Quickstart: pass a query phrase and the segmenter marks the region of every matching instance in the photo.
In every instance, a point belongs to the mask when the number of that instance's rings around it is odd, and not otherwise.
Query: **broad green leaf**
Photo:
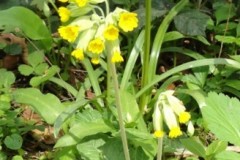
[[[240,146],[240,122],[239,124],[240,118],[240,110],[239,105],[240,107],[240,102],[238,99],[234,98],[230,98],[227,96],[223,94],[219,94],[212,92],[211,91],[206,99],[206,106],[202,108],[202,111],[203,117],[209,128],[211,132],[213,132],[219,140],[227,141],[233,144]]]
[[[18,155],[17,155],[13,157],[12,160],[23,160],[22,156]]]
[[[172,32],[167,32],[164,37],[164,42],[171,41],[183,38],[185,37],[183,34],[177,31],[170,31]]]
[[[7,160],[7,155],[2,151],[0,151],[0,159],[3,160]]]
[[[235,36],[240,37],[240,21],[237,25],[236,31],[237,33],[237,35]]]
[[[191,138],[182,139],[180,140],[181,142],[184,146],[185,147],[190,151],[195,154],[199,156],[204,158],[206,156],[205,152],[205,148],[203,144],[202,144],[198,138],[191,137]]]
[[[232,18],[236,13],[236,8],[235,8],[233,3],[229,3],[226,1],[218,1],[214,3],[213,6],[214,11],[215,9],[214,14],[216,18],[217,22],[217,24],[218,24],[223,21],[229,19],[227,18]]]
[[[236,42],[236,37],[230,36],[226,36],[216,35],[215,38],[217,40],[224,43],[231,44]]]
[[[86,105],[88,101],[76,101],[78,102],[74,102],[72,103],[68,106],[66,108],[57,118],[54,124],[54,135],[57,136],[59,131],[60,131],[62,124],[73,115],[76,111],[78,109],[81,107],[85,106]]]
[[[52,40],[51,35],[48,29],[45,24],[44,24],[42,19],[36,14],[29,9],[22,7],[18,6],[16,7],[12,7],[9,9],[0,11],[0,28],[5,29],[9,31],[14,31],[18,30],[28,37],[33,40],[39,40],[42,42],[42,46],[46,49],[50,49],[51,48]]]
[[[75,147],[66,147],[62,148],[56,151],[54,155],[54,160],[73,160],[77,159],[76,156],[76,151]]]
[[[213,158],[215,155],[223,151],[227,148],[227,145],[228,143],[224,141],[217,140],[213,142],[206,148],[206,157],[210,158],[211,157]]]
[[[138,117],[139,115],[140,114],[138,105],[134,96],[125,90],[121,90],[120,93],[120,98],[122,106],[123,118],[126,123],[134,123]]]
[[[12,134],[8,136],[6,136],[5,140],[4,138],[4,143],[7,147],[8,148],[13,150],[17,150],[21,148],[23,140],[21,136],[21,135],[15,133],[13,134]]]
[[[138,129],[128,128],[126,128],[126,133],[129,140],[131,140],[131,142],[137,146],[141,146],[143,150],[147,152],[149,156],[153,157],[152,158],[156,155],[157,151],[157,146],[156,139],[150,134],[146,132],[145,134],[143,131],[136,130]]]
[[[130,152],[131,160],[151,160],[155,157],[150,157],[147,155],[146,154],[142,148],[143,147],[137,147],[136,149],[132,149],[132,151],[130,148]]]
[[[22,75],[26,76],[30,76],[28,75],[32,74],[34,69],[30,66],[28,65],[23,64],[18,67],[18,70]]]
[[[112,160],[114,156],[114,160],[125,160],[123,150],[122,143],[120,139],[116,138],[113,138],[108,141],[101,147],[100,148],[102,151],[105,158],[105,160]]]
[[[102,160],[102,156],[101,156],[102,154],[100,149],[98,148],[105,144],[105,141],[102,139],[92,139],[94,140],[90,140],[86,142],[81,143],[77,145],[77,149],[78,151],[81,156],[82,157],[88,160]]]
[[[43,51],[36,51],[28,55],[27,59],[29,64],[34,68],[41,63],[44,62],[44,55]]]
[[[62,147],[74,145],[81,141],[84,137],[97,134],[98,133],[104,133],[108,132],[113,131],[113,128],[112,128],[105,123],[102,119],[100,121],[100,119],[96,122],[82,122],[76,123],[70,128],[69,133],[60,138],[57,142],[55,146],[56,147]]]
[[[34,77],[30,80],[30,85],[34,87],[38,86],[42,83],[48,80],[52,77],[58,72],[60,71],[60,68],[57,66],[54,65],[52,66],[46,70],[44,75],[40,76]]]
[[[240,158],[240,154],[232,151],[224,151],[220,153],[215,156],[216,160],[239,160]]]
[[[8,88],[14,83],[16,78],[15,79],[15,75],[10,71],[5,70],[7,69],[0,69],[0,76],[1,74],[0,79],[0,89],[1,87]]]
[[[205,32],[207,24],[207,22],[210,18],[209,16],[197,10],[188,10],[190,11],[183,12],[178,15],[174,18],[174,22],[176,27],[178,31],[186,35],[193,36],[195,36],[200,35],[205,36]]]
[[[41,63],[34,68],[34,71],[37,75],[41,75],[45,73],[45,72],[48,68],[49,67],[47,63]]]
[[[240,90],[239,85],[240,87],[240,80],[234,79],[236,80],[226,80],[226,81],[225,85],[236,89],[239,90]]]
[[[11,107],[11,106],[10,102],[2,101],[0,99],[0,110],[5,111],[9,110]]]
[[[13,94],[15,102],[20,103],[31,105],[34,111],[38,113],[47,123],[52,124],[54,123],[56,119],[64,109],[64,107],[63,105],[58,98],[54,95],[49,93],[47,94],[42,94],[38,89],[34,88],[27,88],[25,89],[18,89],[13,92]]]

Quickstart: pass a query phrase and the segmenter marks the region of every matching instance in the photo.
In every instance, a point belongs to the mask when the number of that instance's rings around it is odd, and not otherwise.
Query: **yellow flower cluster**
[[[124,61],[123,57],[122,57],[120,48],[119,39],[120,32],[128,32],[132,31],[138,27],[138,21],[136,13],[129,12],[125,10],[120,8],[116,8],[113,12],[109,13],[105,16],[104,12],[94,11],[97,7],[98,10],[102,8],[94,6],[96,5],[105,1],[106,0],[58,0],[64,3],[68,2],[70,4],[63,7],[59,7],[58,12],[61,22],[65,23],[66,22],[69,24],[65,26],[61,26],[58,30],[60,37],[69,42],[73,44],[75,49],[71,55],[77,60],[82,60],[85,56],[90,57],[93,64],[98,64],[104,56],[102,53],[104,53],[105,48],[108,48],[108,53],[111,52],[111,63],[119,63]],[[70,16],[72,21],[70,23]],[[107,43],[109,47],[106,47]]]
[[[163,122],[166,124],[169,129],[169,135],[168,133],[169,138],[176,138],[182,135],[183,133],[181,129],[179,124],[187,124],[188,126],[188,133],[192,135],[193,133],[193,124],[189,121],[191,117],[190,113],[185,111],[186,109],[182,102],[172,94],[175,92],[171,90],[169,90],[160,94],[154,108],[153,117],[153,122],[155,132],[154,133],[155,136],[156,132],[155,134],[156,131],[162,131],[163,129]]]

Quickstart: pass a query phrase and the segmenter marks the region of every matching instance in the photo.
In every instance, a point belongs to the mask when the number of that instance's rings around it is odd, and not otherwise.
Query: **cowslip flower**
[[[102,39],[98,38],[91,40],[88,45],[88,51],[89,51],[95,54],[99,54],[103,52],[104,48],[104,43]]]
[[[119,31],[118,28],[111,24],[112,25],[108,25],[106,29],[104,31],[104,37],[107,41],[108,40],[112,41],[117,39],[119,35]]]
[[[86,4],[88,3],[88,0],[75,0],[75,1],[79,7],[83,7],[87,5]]]
[[[70,11],[70,10],[65,7],[60,7],[58,10],[58,11],[60,18],[61,22],[67,22],[69,20],[71,12]]]
[[[72,51],[71,55],[77,59],[78,60],[83,60],[84,58],[84,54],[82,49],[74,49],[76,50]]]
[[[67,0],[59,0],[57,0],[64,3],[69,1]]]
[[[123,57],[122,57],[119,49],[117,48],[115,49],[113,49],[112,58],[111,57],[111,62],[115,63],[122,62],[124,61]]]
[[[60,26],[60,29],[59,27],[58,31],[61,37],[69,42],[74,42],[78,35],[79,31],[79,27],[77,26]]]
[[[91,57],[91,62],[96,65],[100,63],[100,58],[98,57],[93,57],[92,59]]]
[[[176,115],[178,115],[179,121],[181,123],[186,123],[190,120],[191,116],[190,113],[185,111],[186,109],[182,102],[183,101],[180,101],[177,97],[173,96],[174,91],[173,90],[169,90],[163,93],[165,94],[169,105],[173,110]]]
[[[163,110],[162,110],[165,123],[166,123],[170,131],[169,134],[169,138],[175,138],[182,135],[183,134],[180,128],[175,114],[171,108],[163,102]]]
[[[154,133],[154,137],[158,138],[162,138],[164,136],[164,132],[161,130],[156,130]]]
[[[120,14],[119,22],[118,24],[121,29],[125,32],[133,31],[138,25],[138,23],[137,14],[135,13],[128,12],[124,12]]]
[[[159,103],[157,103],[154,108],[153,115],[152,114],[153,122],[153,127],[155,131],[153,135],[154,135],[154,137],[158,138],[162,138],[164,136],[163,125],[163,118],[162,113],[158,104]]]

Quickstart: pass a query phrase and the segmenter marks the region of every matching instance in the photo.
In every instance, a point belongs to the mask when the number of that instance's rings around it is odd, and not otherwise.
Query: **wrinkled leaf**
[[[174,22],[176,27],[178,31],[186,35],[193,36],[195,36],[200,35],[205,36],[205,32],[207,24],[207,22],[210,18],[209,16],[196,10],[192,10],[188,11],[181,13],[174,18]]]
[[[9,149],[16,150],[20,149],[22,145],[23,140],[21,136],[21,135],[15,133],[13,134],[5,137],[7,138],[4,139],[4,143]]]
[[[18,70],[22,75],[26,76],[30,76],[28,75],[32,74],[34,69],[30,66],[28,65],[23,64],[18,67]]]
[[[238,99],[234,98],[230,98],[227,96],[223,94],[219,94],[212,92],[211,91],[206,99],[206,106],[202,108],[202,111],[203,117],[209,128],[211,132],[213,132],[219,140],[226,141],[227,141],[233,144],[240,146],[240,122],[239,124],[240,119],[239,114],[240,116],[240,110],[239,105],[240,107],[240,102]]]
[[[44,75],[40,76],[34,77],[30,80],[30,85],[34,87],[38,86],[42,83],[48,80],[52,77],[61,70],[60,69],[58,66],[52,65],[54,66],[52,66],[46,70]]]
[[[105,142],[103,139],[92,139],[94,140],[90,140],[86,142],[81,143],[77,145],[77,149],[79,153],[81,156],[82,157],[83,157],[88,160],[102,160],[101,151],[99,148],[101,146],[106,143]]]
[[[56,147],[62,147],[74,145],[81,141],[84,137],[92,135],[99,133],[104,133],[108,132],[113,131],[113,130],[114,129],[109,126],[101,119],[96,122],[84,122],[80,123],[80,122],[73,125],[74,126],[70,128],[69,133],[60,138],[57,142],[55,146]]]
[[[63,105],[58,98],[54,95],[49,93],[47,94],[42,94],[38,89],[34,88],[27,88],[25,89],[18,89],[13,92],[13,94],[15,102],[20,103],[31,105],[34,111],[38,113],[47,123],[52,124],[54,123],[56,119],[64,109],[64,107]]]

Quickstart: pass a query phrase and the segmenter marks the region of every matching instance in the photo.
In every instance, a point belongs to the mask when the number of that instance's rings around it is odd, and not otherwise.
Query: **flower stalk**
[[[111,66],[107,68],[111,70],[109,71],[108,69],[108,74],[111,74],[113,82],[113,84],[115,92],[116,101],[116,105],[118,116],[118,120],[120,128],[120,133],[122,141],[123,147],[125,158],[125,160],[130,160],[130,156],[128,146],[127,138],[124,125],[122,109],[120,97],[119,83],[118,82],[116,68],[115,63],[112,63],[111,61],[112,57],[111,48],[111,44],[110,44],[106,46],[107,50],[107,56],[108,66]],[[108,80],[109,81],[110,76],[109,78],[108,76]],[[108,82],[108,86],[110,83]],[[110,87],[109,85],[108,88]]]

